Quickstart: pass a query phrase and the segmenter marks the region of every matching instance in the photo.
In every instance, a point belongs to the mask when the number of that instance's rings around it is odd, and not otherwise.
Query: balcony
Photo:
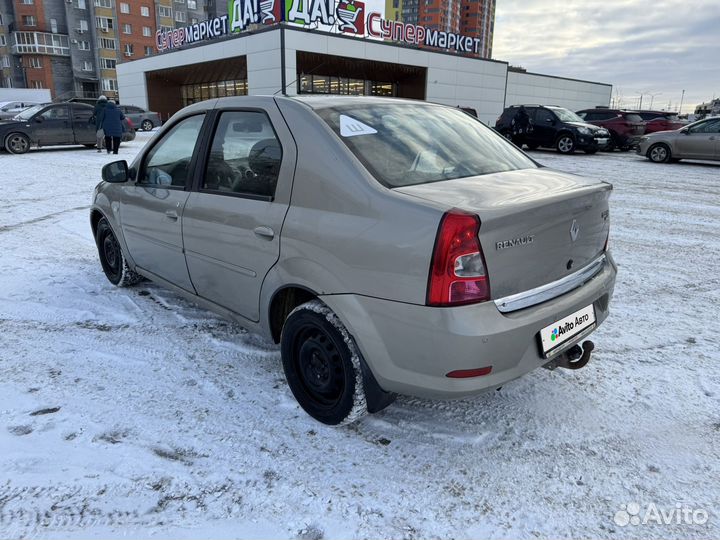
[[[42,32],[15,31],[12,35],[12,41],[11,45],[13,54],[35,54],[61,56],[70,56],[69,40],[67,35]]]

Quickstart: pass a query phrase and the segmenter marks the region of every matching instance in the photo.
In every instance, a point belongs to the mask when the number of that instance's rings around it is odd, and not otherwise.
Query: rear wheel
[[[98,223],[96,233],[96,242],[98,249],[101,265],[105,274],[109,281],[115,285],[122,287],[132,285],[142,280],[142,276],[131,270],[128,265],[118,241],[106,218],[102,218]]]
[[[316,420],[329,425],[348,424],[367,414],[367,408],[363,385],[359,353],[352,338],[334,313],[324,304],[316,299],[296,307],[286,319],[281,336],[281,351],[284,370],[289,387],[301,407]]]
[[[30,148],[31,143],[29,138],[25,135],[21,133],[11,133],[5,138],[4,145],[6,150],[11,153],[16,154],[23,154],[27,152]]]
[[[146,119],[142,121],[141,125],[141,129],[144,131],[149,131],[153,129],[154,125],[152,121],[148,119]]]
[[[659,163],[665,163],[671,161],[671,154],[670,150],[668,146],[662,143],[658,143],[653,145],[648,149],[647,156],[652,162]]]
[[[569,134],[561,134],[558,138],[556,142],[556,147],[558,151],[563,154],[570,154],[574,152],[575,148],[575,142],[573,137]]]

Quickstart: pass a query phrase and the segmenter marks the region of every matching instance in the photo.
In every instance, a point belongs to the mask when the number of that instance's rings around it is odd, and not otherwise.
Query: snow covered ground
[[[89,226],[87,208],[102,165],[111,157],[84,149],[37,150],[23,156],[0,156],[0,537],[60,538],[121,537],[194,538],[206,537],[283,538],[669,538],[720,538],[720,378],[717,330],[720,298],[720,166],[707,164],[654,165],[632,154],[560,156],[552,152],[534,152],[539,161],[562,170],[597,176],[613,182],[611,248],[620,268],[611,317],[595,335],[596,352],[590,366],[577,372],[539,370],[490,394],[455,403],[402,398],[385,411],[349,428],[333,429],[314,422],[299,409],[284,382],[278,348],[148,282],[127,290],[112,287],[101,272]],[[626,505],[642,519],[651,504],[667,514],[685,508],[707,512],[706,524],[663,524],[627,525]],[[149,137],[141,132],[135,142],[123,146],[120,157],[131,158]]]

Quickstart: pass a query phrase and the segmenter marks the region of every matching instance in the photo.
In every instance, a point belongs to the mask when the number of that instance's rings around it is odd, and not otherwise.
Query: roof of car
[[[352,105],[367,105],[384,103],[389,104],[395,104],[399,103],[431,105],[434,104],[428,102],[401,98],[369,96],[353,96],[331,95],[302,95],[298,96],[282,96],[283,98],[301,102],[314,109]]]

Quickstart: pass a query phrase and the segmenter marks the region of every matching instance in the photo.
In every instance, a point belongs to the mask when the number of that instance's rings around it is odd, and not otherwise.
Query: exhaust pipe
[[[553,370],[558,367],[574,370],[580,369],[586,366],[590,360],[593,351],[595,346],[593,342],[587,339],[582,345],[576,344],[557,358],[542,366],[548,369]]]

